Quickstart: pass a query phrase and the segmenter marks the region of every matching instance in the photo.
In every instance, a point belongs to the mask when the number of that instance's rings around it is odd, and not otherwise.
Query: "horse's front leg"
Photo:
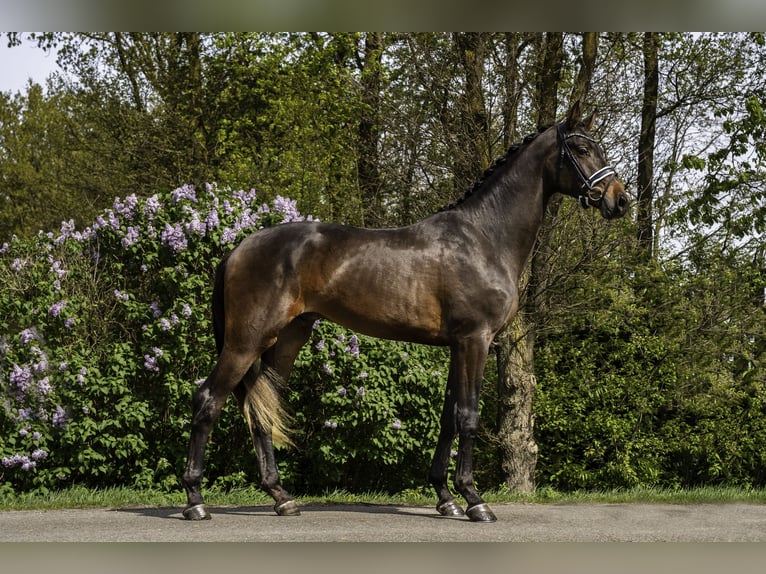
[[[468,505],[466,513],[471,521],[480,522],[496,522],[496,516],[475,489],[473,475],[473,450],[479,427],[479,396],[490,339],[479,337],[463,339],[453,346],[451,366],[451,371],[454,369],[456,402],[456,425],[459,441],[454,482],[455,488],[465,498]]]
[[[455,517],[464,516],[464,511],[457,503],[448,486],[447,479],[447,473],[453,440],[456,433],[455,412],[456,407],[455,394],[452,389],[453,380],[450,375],[447,385],[444,404],[440,424],[440,432],[429,475],[429,479],[436,491],[438,498],[436,509],[441,515]]]

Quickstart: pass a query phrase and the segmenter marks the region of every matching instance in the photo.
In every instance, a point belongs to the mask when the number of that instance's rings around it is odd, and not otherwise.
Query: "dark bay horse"
[[[388,229],[362,229],[324,223],[289,223],[261,230],[244,239],[218,266],[213,298],[214,327],[219,356],[212,373],[194,395],[190,449],[183,481],[189,501],[183,515],[190,520],[210,519],[201,494],[205,446],[211,430],[228,396],[233,392],[248,421],[258,459],[261,485],[275,500],[274,510],[280,515],[299,515],[299,506],[280,484],[272,441],[282,431],[279,390],[286,383],[299,350],[309,338],[314,320],[323,317],[370,336],[450,347],[451,355],[439,436],[429,476],[438,496],[437,512],[448,517],[464,515],[448,487],[447,471],[453,437],[459,437],[454,486],[467,502],[466,514],[471,521],[492,522],[497,518],[473,486],[473,447],[478,428],[479,391],[489,347],[495,335],[510,323],[518,308],[518,279],[535,242],[549,198],[557,192],[577,198],[585,206],[595,206],[606,220],[621,217],[628,211],[629,198],[599,144],[588,134],[593,122],[593,115],[582,121],[577,103],[564,121],[510,149],[461,202],[408,227]]]

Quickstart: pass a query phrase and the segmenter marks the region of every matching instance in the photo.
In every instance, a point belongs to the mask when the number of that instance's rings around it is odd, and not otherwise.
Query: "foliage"
[[[766,460],[756,445],[763,443],[766,390],[764,369],[763,304],[752,296],[763,289],[765,278],[762,271],[741,260],[719,260],[714,267],[693,270],[635,264],[628,280],[616,286],[596,274],[579,277],[574,296],[586,298],[598,293],[600,303],[579,311],[569,308],[567,329],[551,333],[541,342],[537,357],[540,384],[536,406],[539,441],[541,445],[538,479],[544,483],[563,490],[647,487],[687,487],[705,485],[735,485],[761,488],[766,478]]]
[[[382,490],[392,492],[424,485],[437,437],[448,362],[444,349],[377,339],[354,334],[322,320],[316,327],[310,340],[297,359],[291,401],[297,425],[303,431],[298,444],[301,457],[286,468],[299,484],[297,491],[317,492],[341,486],[353,491]]]

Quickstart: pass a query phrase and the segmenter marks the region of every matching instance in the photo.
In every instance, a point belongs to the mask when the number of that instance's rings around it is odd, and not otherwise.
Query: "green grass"
[[[606,503],[647,503],[684,504],[741,503],[766,504],[766,490],[729,487],[702,487],[680,490],[645,488],[625,490],[560,492],[547,488],[538,489],[534,494],[515,494],[502,490],[483,493],[489,503],[526,503],[549,504]],[[66,490],[47,493],[33,493],[11,494],[4,492],[0,497],[0,510],[43,510],[72,508],[167,507],[181,507],[185,505],[185,497],[182,491],[168,493],[157,491],[137,491],[125,488],[88,489],[80,487],[74,487]],[[436,498],[429,489],[418,489],[392,495],[378,492],[355,494],[340,489],[319,495],[296,497],[303,503],[336,504],[381,504],[427,506],[435,505]],[[272,505],[272,500],[267,495],[254,487],[227,490],[205,489],[206,502],[213,506],[245,506]]]

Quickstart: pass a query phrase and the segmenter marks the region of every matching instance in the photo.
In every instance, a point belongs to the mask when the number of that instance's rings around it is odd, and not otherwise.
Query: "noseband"
[[[605,191],[617,176],[616,170],[611,166],[606,166],[596,171],[588,177],[575,157],[568,143],[568,139],[574,137],[581,137],[593,143],[598,144],[596,140],[591,137],[580,132],[565,133],[565,121],[558,124],[557,128],[561,144],[560,168],[565,158],[571,162],[580,180],[582,193],[578,197],[578,201],[583,208],[587,208],[592,205],[596,206],[603,198]],[[609,177],[611,177],[602,188],[595,188],[596,184]]]

